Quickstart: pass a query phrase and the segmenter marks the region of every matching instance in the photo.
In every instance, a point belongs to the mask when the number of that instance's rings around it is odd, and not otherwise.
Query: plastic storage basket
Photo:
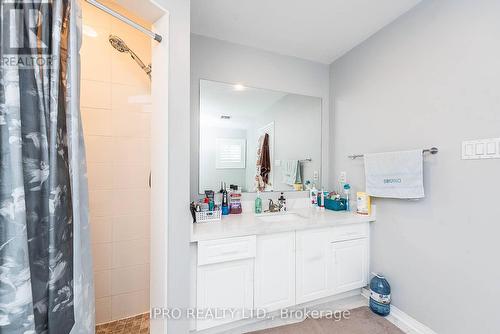
[[[213,211],[206,211],[196,212],[195,215],[196,219],[196,223],[203,223],[219,221],[221,220],[221,210],[217,210]]]
[[[342,198],[338,199],[333,199],[325,198],[325,208],[329,210],[336,211],[345,211],[347,208],[346,203],[346,199]]]

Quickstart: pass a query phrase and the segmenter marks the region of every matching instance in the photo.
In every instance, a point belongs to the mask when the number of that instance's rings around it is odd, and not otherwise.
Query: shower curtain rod
[[[145,34],[150,36],[155,40],[158,42],[162,42],[162,36],[151,31],[138,24],[135,22],[120,14],[108,7],[95,0],[86,0],[88,3],[109,14],[122,21]]]

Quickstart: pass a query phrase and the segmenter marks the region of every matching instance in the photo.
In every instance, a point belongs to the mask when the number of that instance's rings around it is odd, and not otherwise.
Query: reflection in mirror
[[[218,191],[223,181],[228,187],[235,184],[244,192],[267,191],[295,191],[304,190],[307,186],[318,183],[321,165],[321,99],[319,98],[210,81],[200,80],[200,134],[199,191],[211,190]]]

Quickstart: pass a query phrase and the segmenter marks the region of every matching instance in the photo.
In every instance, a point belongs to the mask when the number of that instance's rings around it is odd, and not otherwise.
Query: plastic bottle
[[[229,213],[229,200],[228,193],[226,189],[225,184],[224,186],[222,196],[222,215],[228,215]]]
[[[262,201],[260,191],[257,191],[257,193],[255,201],[255,213],[257,214],[261,214],[262,212]]]
[[[284,211],[283,212],[287,210],[286,204],[286,200],[284,196],[284,194],[285,193],[281,192],[281,195],[279,199],[278,200],[280,204],[281,208],[280,211]]]
[[[316,188],[314,184],[310,190],[310,195],[311,203],[314,207],[315,206],[318,204],[318,196],[317,198],[318,193]]]
[[[346,202],[346,211],[351,211],[350,198],[350,190],[351,188],[349,184],[345,184],[344,187],[344,194]]]
[[[391,294],[391,289],[390,285],[383,275],[378,274],[374,274],[375,276],[370,283],[370,302],[369,300],[370,309],[375,313],[382,316],[386,316],[390,314]]]

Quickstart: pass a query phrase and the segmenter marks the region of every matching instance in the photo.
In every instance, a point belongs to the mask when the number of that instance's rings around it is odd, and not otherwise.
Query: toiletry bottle
[[[255,213],[257,214],[261,214],[262,212],[262,201],[260,191],[257,191],[257,193],[255,201]]]
[[[238,186],[236,185],[231,185],[230,202],[230,214],[242,214],[241,196],[241,192],[238,191]]]
[[[356,211],[358,214],[365,215],[370,215],[371,213],[371,203],[370,196],[365,192],[357,192],[357,206]]]
[[[346,211],[351,211],[350,198],[350,190],[351,188],[349,184],[345,184],[344,187],[344,194],[346,202]]]
[[[310,197],[312,206],[316,206],[317,204],[317,188],[316,190],[314,183],[312,187],[310,190]]]
[[[287,210],[286,205],[286,200],[284,196],[284,194],[285,193],[281,192],[281,196],[279,197],[278,201],[280,205],[280,211],[284,212],[285,211]]]
[[[324,206],[322,194],[323,194],[323,191],[322,190],[318,190],[317,193],[317,206],[318,208],[322,208]]]
[[[325,191],[322,189],[319,194],[320,200],[318,201],[319,203],[320,208],[323,209],[324,209],[325,205]]]
[[[228,215],[229,213],[229,208],[228,193],[226,189],[225,184],[223,189],[222,196],[222,215]]]

